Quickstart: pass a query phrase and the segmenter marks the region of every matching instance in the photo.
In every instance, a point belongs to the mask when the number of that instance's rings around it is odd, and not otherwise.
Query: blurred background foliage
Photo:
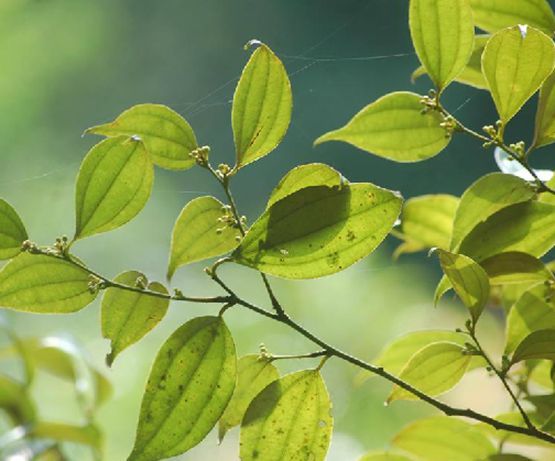
[[[210,144],[214,163],[234,161],[230,114],[234,86],[248,57],[242,46],[254,37],[268,43],[286,64],[293,85],[294,107],[292,123],[284,142],[267,158],[241,171],[233,186],[240,208],[252,222],[263,209],[268,194],[281,176],[298,163],[327,162],[353,181],[368,181],[402,192],[406,198],[427,193],[460,193],[476,178],[496,168],[492,155],[471,139],[456,137],[444,153],[428,161],[411,165],[389,162],[336,142],[312,148],[314,138],[345,123],[356,111],[385,93],[397,90],[427,91],[431,84],[424,77],[413,86],[409,76],[418,63],[409,41],[406,0],[233,0],[164,0],[0,0],[0,195],[13,204],[22,216],[34,241],[45,244],[74,230],[73,198],[75,177],[84,154],[98,139],[80,136],[86,127],[109,121],[126,108],[141,102],[166,103],[190,121],[201,144]],[[370,360],[387,341],[407,331],[432,327],[456,328],[463,323],[464,310],[450,298],[435,310],[430,299],[439,275],[436,261],[421,254],[405,256],[395,263],[390,256],[396,243],[392,237],[370,258],[337,275],[323,279],[303,282],[276,281],[276,291],[291,314],[335,345]],[[105,460],[124,460],[132,445],[145,379],[157,349],[178,324],[213,307],[174,304],[162,324],[143,341],[121,355],[110,371],[103,365],[109,342],[101,339],[98,302],[77,314],[62,316],[4,313],[1,317],[23,337],[52,335],[77,342],[85,355],[113,382],[114,396],[101,410],[97,420],[105,435]],[[110,277],[129,269],[141,270],[154,281],[164,278],[172,224],[184,204],[194,197],[221,193],[205,171],[170,172],[158,169],[153,196],[144,212],[125,228],[78,243],[73,250],[95,269]],[[390,436],[406,422],[429,411],[423,404],[399,402],[386,409],[383,404],[389,386],[374,378],[361,384],[356,369],[332,361],[323,369],[334,401],[335,430],[329,461],[353,460],[367,449],[385,447]],[[241,354],[256,352],[261,341],[275,354],[311,351],[310,345],[280,326],[239,309],[226,314]],[[41,416],[61,422],[79,422],[80,415],[68,385],[55,378],[42,374],[33,388]],[[493,105],[485,92],[454,84],[447,95],[447,107],[468,125],[477,128],[495,121]],[[451,402],[462,402],[492,414],[507,409],[498,385],[476,371],[446,397]],[[229,461],[238,459],[237,429],[218,447],[215,434],[180,459]],[[203,262],[178,271],[173,284],[188,294],[215,294],[216,289],[202,272]],[[226,268],[222,273],[243,297],[267,302],[255,273],[243,268]],[[508,138],[530,140],[535,100],[510,126]],[[482,325],[484,340],[500,338],[498,314],[492,311]],[[87,459],[87,449],[73,445],[71,459]],[[541,150],[532,161],[536,166],[549,165]],[[279,363],[285,373],[307,363]],[[499,350],[500,345],[490,341],[489,347]]]

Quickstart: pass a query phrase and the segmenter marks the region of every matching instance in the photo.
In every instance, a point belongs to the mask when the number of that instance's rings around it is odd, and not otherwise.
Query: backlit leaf
[[[186,120],[167,106],[156,104],[139,104],[123,112],[112,122],[90,128],[86,132],[113,137],[124,135],[130,137],[138,137],[142,141],[152,160],[157,165],[164,168],[182,170],[192,167],[196,163],[188,154],[198,147],[194,132]]]
[[[471,8],[466,0],[410,0],[409,23],[412,40],[418,57],[439,91],[443,90],[465,67],[472,53],[474,45],[474,26]]]
[[[27,390],[24,386],[8,376],[0,375],[0,408],[7,414],[14,425],[26,425],[34,422],[35,416],[35,410],[33,405],[28,396]]]
[[[60,258],[26,253],[22,253],[4,266],[0,272],[0,306],[22,311],[40,313],[66,313],[78,311],[93,301],[97,295],[89,292],[89,275],[86,271],[67,261]]]
[[[104,140],[91,149],[82,163],[77,181],[76,192],[76,239],[111,230],[121,226],[131,220],[142,210],[150,195],[153,182],[153,166],[142,142],[122,136]]]
[[[252,401],[242,421],[240,441],[240,456],[242,461],[276,461],[280,460],[303,461],[324,461],[329,444],[333,423],[331,415],[331,404],[328,393],[320,373],[314,369],[293,373],[271,383]]]
[[[0,199],[0,260],[9,259],[17,255],[21,250],[22,243],[28,239],[27,232],[19,216],[13,207],[3,199]]]
[[[491,285],[495,285],[518,284],[527,282],[532,283],[548,280],[553,280],[553,275],[543,262],[533,256],[526,253],[518,252],[508,252],[495,255],[481,262],[481,265],[487,273]]]
[[[194,262],[221,255],[233,250],[238,244],[237,238],[241,235],[239,229],[229,225],[223,220],[226,216],[230,216],[230,211],[224,210],[224,205],[218,200],[209,196],[195,198],[185,206],[177,219],[173,230],[169,264],[168,269],[168,280],[172,277],[178,267]]]
[[[316,145],[328,141],[343,141],[370,153],[399,162],[414,162],[424,160],[436,155],[444,149],[449,143],[450,139],[445,130],[440,125],[443,121],[442,116],[435,111],[422,112],[424,107],[421,103],[422,96],[408,92],[396,92],[384,96],[364,108],[358,113],[343,127],[320,136],[315,142]]]
[[[534,331],[521,341],[515,351],[511,360],[512,363],[516,363],[523,360],[536,359],[545,359],[555,361],[555,329],[544,329],[540,330]]]
[[[482,58],[482,69],[490,90],[502,123],[507,123],[520,109],[527,100],[539,89],[543,82],[551,73],[555,65],[555,46],[551,38],[538,30],[531,27],[520,25],[505,29],[493,35],[486,45]],[[503,68],[503,72],[498,71]]]
[[[544,82],[541,88],[535,122],[535,131],[533,144],[538,147],[547,145],[555,142],[555,73],[552,73]]]
[[[219,437],[220,441],[224,438],[225,434],[232,428],[240,424],[247,409],[254,398],[268,385],[279,378],[279,373],[277,369],[270,360],[257,354],[243,356],[238,362],[238,381],[233,396],[219,422]]]
[[[437,416],[424,419],[420,419],[402,429],[393,439],[392,445],[407,452],[416,457],[428,461],[474,461],[484,459],[490,455],[496,453],[496,449],[485,435],[476,427],[462,420],[445,416]]]
[[[236,362],[235,347],[231,336],[222,319],[218,317],[199,317],[188,322],[176,330],[164,344],[157,355],[149,377],[142,403],[134,449],[128,461],[155,461],[181,454],[198,444],[209,433],[223,413],[233,393],[236,377]]]
[[[421,349],[415,353],[401,371],[399,376],[402,380],[428,395],[436,396],[448,391],[456,385],[465,374],[471,361],[471,356],[463,353],[463,348],[458,344],[447,342],[435,342]],[[395,385],[387,401],[389,402],[402,399],[409,400],[419,399],[411,393]]]
[[[63,423],[47,422],[41,421],[31,427],[28,436],[53,440],[61,442],[71,442],[90,446],[99,451],[102,446],[102,435],[98,429],[94,425],[84,426],[77,426]]]
[[[361,457],[358,461],[411,461],[410,459],[402,455],[397,454],[389,452],[371,452]]]
[[[252,226],[238,248],[233,253],[234,259],[239,263],[272,275],[294,279],[313,278],[331,274],[346,268],[372,252],[390,231],[400,211],[402,200],[397,193],[366,183],[353,184],[337,187],[318,186],[305,188],[288,196],[271,206]]]
[[[158,324],[165,315],[169,305],[169,300],[125,290],[111,287],[106,290],[102,302],[101,321],[103,337],[111,340],[111,350],[105,359],[110,366],[118,354],[131,345],[138,341]],[[161,284],[156,282],[149,283],[144,274],[134,271],[128,271],[117,276],[113,281],[136,288],[138,282],[151,291],[157,292],[163,295],[168,295],[167,289]]]
[[[287,73],[282,63],[269,47],[257,41],[251,41],[247,46],[256,44],[257,48],[252,54],[242,73],[234,94],[232,110],[232,125],[236,149],[237,163],[236,168],[240,168],[268,154],[280,143],[286,132],[290,122],[292,107],[292,96],[291,87]]]

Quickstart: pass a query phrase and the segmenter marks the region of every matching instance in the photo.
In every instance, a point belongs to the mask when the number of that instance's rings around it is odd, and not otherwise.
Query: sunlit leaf
[[[142,210],[150,195],[153,182],[153,166],[143,143],[131,138],[120,136],[102,141],[91,149],[82,163],[77,181],[76,192],[76,239],[111,230],[121,226],[131,220]]]
[[[536,437],[526,435],[504,430],[498,430],[487,424],[479,423],[474,426],[483,434],[499,441],[503,440],[504,443],[538,447],[543,447],[552,448],[552,443],[544,441]],[[515,412],[501,414],[495,416],[495,420],[508,424],[520,427],[527,427],[520,412],[514,411]],[[528,411],[527,414],[532,423],[537,427],[541,427],[542,422],[535,413]]]
[[[537,258],[529,254],[520,252],[508,252],[495,255],[481,262],[481,265],[487,273],[491,285],[497,285],[518,284],[527,282],[532,283],[548,280],[553,280],[553,275],[543,262]]]
[[[555,17],[549,4],[548,0],[469,0],[474,14],[475,24],[480,28],[489,32],[495,32],[510,26],[514,26],[520,24],[526,24],[541,30],[550,35],[555,31]]]
[[[443,275],[440,281],[436,287],[434,294],[434,305],[437,306],[437,305],[441,299],[452,287],[451,283],[449,279],[446,275]]]
[[[555,361],[555,329],[542,329],[531,333],[519,343],[514,352],[511,362],[516,363],[523,360],[538,359],[545,359]]]
[[[329,444],[333,423],[331,415],[331,404],[328,393],[320,373],[315,370],[307,370],[288,375],[269,384],[251,403],[242,421],[240,441],[240,457],[242,461],[263,461],[284,460],[307,461],[324,461]]]
[[[158,324],[165,315],[169,305],[169,299],[161,297],[156,297],[116,288],[108,288],[102,300],[101,321],[103,337],[111,340],[111,350],[105,359],[110,366],[118,354],[131,345],[138,341]],[[162,295],[168,295],[167,289],[161,284],[156,282],[149,283],[144,274],[134,271],[128,271],[117,276],[113,281],[136,288],[138,282],[142,286]]]
[[[399,162],[414,162],[424,160],[436,155],[444,149],[450,142],[450,138],[440,125],[443,121],[442,116],[436,111],[423,112],[424,107],[421,103],[422,96],[408,92],[395,92],[382,97],[364,108],[358,113],[343,127],[325,134],[316,140],[315,144],[331,141],[343,141],[370,153]]]
[[[240,168],[266,155],[276,148],[284,136],[290,123],[292,107],[292,96],[291,87],[287,73],[282,63],[269,47],[257,41],[251,41],[247,46],[256,45],[257,49],[253,53],[244,69],[234,94],[232,110],[232,125],[236,149],[237,163],[236,167]]]
[[[540,417],[547,419],[555,412],[555,394],[551,394],[533,395],[526,396],[526,400],[532,403]]]
[[[29,238],[28,237],[27,232],[19,216],[13,207],[9,203],[2,199],[0,199],[0,260],[9,259],[17,255],[21,250],[22,243]]]
[[[549,329],[555,329],[555,300],[552,295],[550,288],[543,283],[539,283],[526,291],[517,301],[510,311],[507,320],[507,328],[505,353],[510,353],[531,333],[538,330]]]
[[[539,195],[538,200],[547,203],[554,205],[555,205],[555,194],[553,194],[549,192],[544,192]],[[555,190],[555,175],[547,182],[547,186]],[[551,269],[555,269],[555,265],[554,267]]]
[[[543,82],[551,73],[555,65],[555,46],[551,38],[538,30],[524,25],[520,25],[505,29],[493,35],[486,45],[482,58],[482,69],[490,90],[502,123],[507,123],[520,109],[525,102],[539,89]],[[498,71],[503,68],[503,72]]]
[[[157,355],[149,377],[142,403],[134,448],[128,461],[156,461],[183,453],[203,440],[221,417],[233,393],[236,377],[236,362],[235,347],[229,331],[220,317],[198,317],[178,328],[164,344]]]
[[[278,201],[291,194],[305,188],[315,186],[326,186],[330,187],[337,186],[341,186],[348,182],[338,171],[327,165],[319,163],[313,163],[298,166],[289,171],[280,181],[272,192],[267,205],[268,208]]]
[[[409,253],[437,247],[447,249],[450,243],[454,217],[459,201],[457,197],[445,194],[427,195],[409,199],[404,204],[401,216],[401,225],[398,231],[405,242],[394,251],[396,257],[404,253]]]
[[[435,342],[417,351],[400,372],[399,378],[428,395],[436,396],[448,391],[456,385],[465,374],[471,361],[471,356],[463,353],[463,348],[459,344],[448,342]],[[388,402],[401,399],[414,400],[419,398],[402,388],[395,386],[388,398]]]
[[[554,389],[554,384],[551,372],[552,370],[553,362],[545,360],[540,360],[529,372],[529,380],[534,383],[546,389],[553,391]]]
[[[90,446],[100,451],[102,444],[102,435],[97,427],[92,425],[86,426],[76,426],[67,424],[41,421],[32,426],[29,431],[29,436],[40,438],[53,440],[61,442],[71,442]]]
[[[196,163],[188,154],[198,147],[194,132],[186,120],[167,106],[156,104],[142,104],[131,107],[118,116],[113,122],[89,128],[86,132],[113,137],[123,135],[130,137],[138,137],[143,142],[150,157],[155,164],[163,168],[183,170],[191,167]]]
[[[0,272],[0,306],[20,311],[43,313],[66,313],[78,311],[92,302],[97,296],[89,291],[89,274],[83,269],[61,258],[26,253],[22,253],[4,266]]]
[[[467,189],[462,196],[454,218],[453,233],[450,247],[451,251],[457,251],[463,239],[479,224],[500,210],[514,204],[531,200],[535,195],[535,191],[530,183],[514,176],[500,173],[492,173],[480,178]]]
[[[243,356],[238,362],[238,381],[233,396],[219,422],[219,439],[222,441],[226,433],[232,428],[240,424],[249,405],[256,396],[269,384],[279,378],[279,373],[277,369],[268,358],[262,357],[257,354]]]
[[[177,219],[173,230],[169,264],[167,273],[168,279],[172,277],[178,267],[197,261],[221,255],[234,249],[238,244],[237,238],[241,235],[239,229],[230,225],[224,220],[231,217],[231,211],[224,209],[223,203],[212,197],[206,196],[194,199],[185,206]]]
[[[253,225],[232,256],[238,263],[255,268],[265,273],[282,277],[296,279],[313,278],[331,274],[346,268],[372,252],[390,231],[399,214],[402,200],[397,193],[366,183],[358,183],[331,188],[324,186],[307,187],[290,195],[271,206]]]
[[[405,456],[389,452],[372,452],[362,456],[358,461],[411,461],[410,458],[405,457]]]
[[[4,411],[15,425],[24,425],[32,423],[35,418],[35,410],[33,404],[29,399],[27,391],[24,386],[8,376],[0,375],[0,409],[4,410]]]
[[[490,290],[490,286],[488,276],[485,270],[473,260],[465,255],[452,253],[438,249],[439,258],[441,266],[445,274],[449,279],[453,288],[463,303],[469,310],[473,320],[476,322],[480,316],[489,298]]]
[[[420,419],[402,429],[393,439],[392,445],[426,461],[474,461],[486,458],[497,451],[485,435],[472,425],[459,419],[445,416],[437,416],[424,419]]]
[[[535,122],[535,131],[533,144],[538,147],[547,145],[555,142],[555,73],[552,73],[544,82],[541,88]]]
[[[466,0],[410,0],[409,23],[412,41],[419,59],[435,84],[439,91],[443,90],[464,68],[469,60],[474,46],[474,26],[471,8]]]

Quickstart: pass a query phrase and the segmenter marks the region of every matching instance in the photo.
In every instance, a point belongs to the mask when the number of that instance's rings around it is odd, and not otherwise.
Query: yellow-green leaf
[[[254,398],[268,385],[279,378],[279,372],[270,359],[257,354],[253,354],[242,357],[238,362],[237,368],[238,379],[236,388],[232,397],[226,409],[219,422],[219,437],[220,441],[224,439],[225,434],[232,428],[240,424],[247,409]]]
[[[555,280],[551,272],[541,260],[529,254],[520,252],[508,252],[495,255],[481,262],[481,265],[487,273],[491,285],[500,285],[528,283],[535,283],[547,280]]]
[[[62,423],[41,421],[30,427],[28,436],[43,439],[48,439],[60,442],[69,442],[88,445],[97,450],[100,450],[102,446],[102,435],[98,428],[93,425],[82,426],[78,426]]]
[[[402,200],[397,193],[366,183],[355,183],[331,188],[324,186],[307,187],[288,196],[271,206],[253,225],[233,255],[234,259],[239,263],[272,275],[295,279],[313,278],[335,273],[346,268],[371,253],[388,234],[399,214]]]
[[[238,239],[241,235],[239,229],[229,224],[228,220],[232,218],[230,209],[225,209],[223,203],[213,197],[207,196],[194,199],[185,206],[177,219],[173,231],[167,277],[171,279],[177,268],[193,262],[221,255],[234,249],[238,244]]]
[[[88,272],[61,258],[26,253],[22,253],[5,265],[0,272],[0,306],[22,311],[40,313],[65,313],[76,312],[92,302],[97,296],[89,291],[89,276]]]
[[[315,186],[326,186],[330,187],[343,185],[349,183],[338,171],[327,165],[319,163],[312,163],[298,166],[289,171],[280,181],[272,192],[267,205],[268,208],[278,201],[291,194],[305,188]]]
[[[552,73],[544,82],[541,88],[535,122],[535,131],[533,145],[539,147],[547,145],[555,142],[555,73]]]
[[[28,237],[27,232],[19,216],[13,207],[9,203],[2,199],[0,199],[0,260],[9,259],[17,255],[21,250],[22,243],[29,238]]]
[[[434,156],[440,152],[449,144],[450,138],[445,130],[440,125],[443,121],[442,116],[436,111],[423,112],[424,107],[421,103],[422,96],[408,92],[395,92],[382,97],[364,108],[358,113],[343,127],[320,136],[315,142],[316,145],[328,141],[343,141],[370,153],[399,162],[414,162],[424,160]]]
[[[193,319],[176,330],[160,349],[151,371],[143,398],[135,443],[128,461],[155,461],[182,454],[203,440],[221,417],[233,393],[236,377],[236,362],[235,347],[229,331],[221,318],[208,316]]]
[[[474,26],[471,9],[467,0],[410,0],[409,23],[412,40],[417,54],[424,67],[439,91],[443,90],[465,67],[472,53],[474,45]]]
[[[455,386],[466,373],[472,357],[463,353],[463,348],[459,344],[443,341],[430,344],[416,352],[400,372],[399,378],[421,391],[432,396],[436,396],[446,392]],[[395,385],[387,401],[391,402],[397,400],[418,400],[415,395]]]
[[[111,230],[121,226],[136,216],[142,209],[150,196],[154,176],[152,163],[142,142],[131,138],[120,136],[113,138],[109,138],[101,142],[92,148],[84,159],[79,172],[76,189],[76,239]]]
[[[29,398],[28,391],[24,386],[8,376],[0,375],[0,407],[8,416],[14,425],[27,425],[33,423],[35,419],[35,410],[33,405]]]
[[[536,359],[545,359],[555,361],[555,329],[544,329],[534,331],[521,341],[514,352],[510,363],[516,363],[523,360]]]
[[[242,422],[240,440],[240,457],[242,461],[273,461],[284,460],[307,461],[324,461],[329,444],[333,423],[331,415],[331,404],[328,393],[320,373],[314,369],[293,373],[271,383],[251,402]]]
[[[257,45],[257,49],[252,54],[242,73],[234,94],[232,110],[232,125],[236,149],[236,168],[240,168],[266,155],[275,149],[285,135],[291,119],[292,103],[292,95],[290,82],[283,64],[267,45],[252,40],[247,46]]]
[[[389,452],[373,452],[365,454],[357,461],[411,461],[410,459],[402,455],[397,454]]]
[[[130,137],[138,137],[144,144],[153,162],[158,166],[169,169],[183,170],[192,167],[196,162],[188,155],[198,147],[195,135],[191,127],[186,120],[167,106],[156,104],[141,104],[132,107],[119,115],[113,122],[89,128],[86,132],[112,137],[123,135]]]
[[[511,205],[531,200],[535,195],[534,189],[530,183],[522,179],[512,175],[500,173],[493,173],[484,176],[472,184],[462,195],[455,216],[451,241],[450,250],[457,251],[463,239],[479,224],[498,211]]]
[[[454,215],[459,202],[459,198],[445,194],[438,194],[436,195],[428,195],[412,198],[405,202],[401,216],[401,225],[398,230],[399,236],[405,241],[395,251],[396,258],[401,254],[415,252],[436,247],[445,249],[449,247],[452,232]]]
[[[550,35],[555,31],[555,17],[548,0],[469,0],[474,14],[475,24],[480,28],[488,32],[495,32],[504,28],[521,24],[526,24],[541,30]]]
[[[473,461],[482,460],[495,453],[496,449],[485,435],[476,427],[462,420],[445,416],[436,416],[415,421],[404,428],[392,439],[392,445],[420,459],[428,461]]]
[[[552,39],[539,30],[523,25],[518,25],[503,30],[493,35],[486,45],[482,57],[482,69],[502,123],[507,123],[520,109],[527,100],[539,89],[543,82],[551,73],[555,65],[555,46]]]
[[[465,255],[453,253],[438,249],[439,258],[441,266],[451,285],[463,303],[468,309],[474,322],[478,320],[489,298],[490,286],[488,276],[485,270],[473,260]]]
[[[111,341],[111,350],[105,359],[110,367],[116,356],[128,347],[138,341],[157,325],[166,314],[169,304],[169,299],[162,297],[156,297],[111,287],[106,290],[102,301],[101,314],[101,323],[103,337]],[[121,284],[133,287],[141,286],[163,295],[168,295],[167,289],[161,284],[157,282],[149,283],[144,274],[134,271],[128,271],[117,276],[114,281]]]

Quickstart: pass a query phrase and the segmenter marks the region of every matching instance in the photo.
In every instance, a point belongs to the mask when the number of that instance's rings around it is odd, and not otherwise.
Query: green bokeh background
[[[472,139],[456,138],[442,155],[418,164],[395,164],[335,142],[312,148],[315,137],[346,122],[357,110],[387,92],[399,90],[427,91],[430,85],[426,77],[412,85],[409,74],[418,65],[407,30],[407,0],[163,0],[1,0],[0,9],[0,195],[17,207],[34,241],[48,244],[61,234],[72,234],[74,181],[81,159],[98,138],[80,135],[87,127],[111,120],[124,109],[141,102],[165,103],[183,115],[193,126],[200,143],[211,145],[213,162],[234,162],[230,119],[231,100],[236,81],[248,57],[242,46],[251,38],[263,39],[283,59],[293,83],[294,113],[287,137],[275,152],[238,174],[233,188],[240,207],[252,222],[264,207],[267,196],[280,177],[298,163],[328,162],[352,181],[368,181],[402,192],[406,198],[427,193],[460,193],[477,177],[496,168],[492,155]],[[391,238],[370,258],[337,275],[307,282],[274,281],[278,295],[292,315],[331,342],[368,360],[390,339],[404,332],[434,326],[454,328],[462,324],[464,311],[451,299],[435,310],[430,300],[439,275],[436,263],[423,255],[407,256],[393,263],[390,252],[397,243]],[[133,441],[142,390],[155,352],[175,327],[193,316],[215,311],[215,307],[175,304],[158,328],[118,358],[110,371],[103,365],[109,342],[101,339],[98,302],[78,314],[63,316],[2,314],[21,336],[56,335],[77,341],[89,359],[105,372],[114,385],[114,398],[101,409],[98,419],[106,438],[106,461],[125,460]],[[111,277],[127,269],[141,270],[154,280],[164,277],[171,229],[177,215],[188,199],[207,194],[222,195],[204,171],[170,172],[158,169],[153,196],[141,216],[121,229],[77,243],[73,250],[95,269]],[[390,387],[375,378],[359,386],[357,370],[331,360],[323,370],[333,398],[336,426],[329,461],[354,460],[367,449],[386,447],[391,436],[406,422],[431,410],[417,403],[397,403],[386,409],[383,403]],[[262,341],[274,353],[293,353],[313,350],[310,345],[286,329],[238,309],[226,315],[241,353],[255,352]],[[454,84],[446,96],[448,108],[469,125],[478,128],[497,119],[488,93]],[[43,415],[49,419],[79,421],[70,386],[42,375],[34,389]],[[446,398],[495,412],[506,408],[498,400],[498,389],[478,375]],[[234,430],[220,447],[213,432],[201,445],[179,459],[224,461],[238,460],[238,431]],[[243,296],[267,303],[256,273],[240,268],[226,268],[222,274]],[[180,270],[173,282],[187,294],[214,294],[217,288],[207,281],[200,263]],[[529,104],[507,132],[530,136],[535,103]],[[495,349],[500,323],[490,314],[483,325],[485,339]],[[74,460],[88,459],[86,450],[72,446]],[[548,148],[534,159],[537,166],[547,165]],[[301,367],[303,363],[280,364],[284,372]]]

